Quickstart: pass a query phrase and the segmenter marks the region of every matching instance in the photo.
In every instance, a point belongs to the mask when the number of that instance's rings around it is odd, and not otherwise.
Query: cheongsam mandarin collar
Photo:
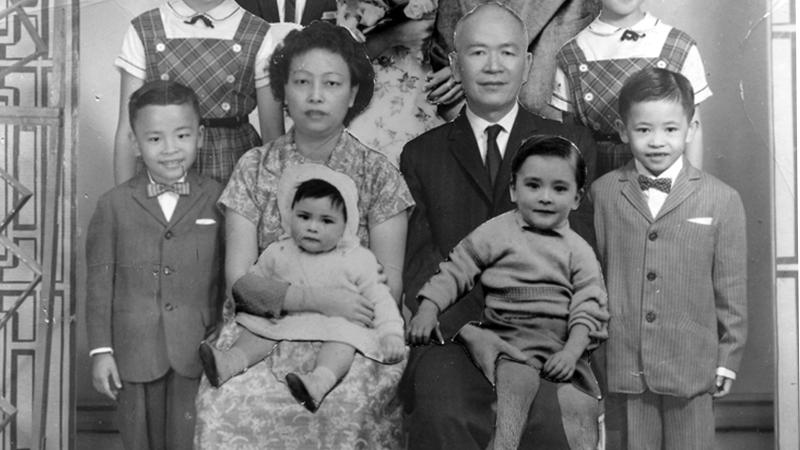
[[[205,13],[202,14],[214,21],[222,21],[230,18],[240,9],[239,5],[233,0],[224,0],[223,2]],[[185,20],[197,15],[199,14],[182,0],[169,0],[167,4],[171,12],[178,16],[181,20]]]
[[[588,27],[589,31],[597,35],[604,36],[612,35],[623,30],[624,29],[607,23],[600,20],[599,15]],[[655,27],[660,21],[658,18],[647,12],[641,20],[627,29],[631,30],[640,34],[648,31]]]

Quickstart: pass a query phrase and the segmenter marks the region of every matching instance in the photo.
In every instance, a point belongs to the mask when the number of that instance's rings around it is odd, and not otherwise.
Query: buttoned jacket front
[[[738,371],[746,336],[746,241],[744,208],[737,192],[714,177],[698,170],[684,160],[684,166],[657,216],[653,218],[637,180],[637,173],[633,162],[598,179],[592,186],[598,254],[605,271],[610,318],[607,346],[607,372],[610,391],[634,394],[649,390],[656,393],[684,397],[690,397],[713,389],[716,366]]]
[[[222,186],[216,182],[190,172],[185,179],[190,185],[190,194],[179,198],[171,220],[167,222],[156,197],[148,198],[146,190],[149,178],[143,173],[109,191],[100,198],[87,232],[87,321],[90,348],[111,347],[122,379],[134,382],[149,382],[162,376],[171,368],[185,377],[199,377],[201,369],[197,348],[207,332],[215,323],[217,306],[221,304],[222,266],[222,217],[216,205]]]

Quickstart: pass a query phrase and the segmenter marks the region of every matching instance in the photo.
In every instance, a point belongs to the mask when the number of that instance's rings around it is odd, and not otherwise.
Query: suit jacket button
[[[171,239],[173,237],[173,233],[171,231],[167,231],[164,236],[167,239]]]
[[[655,272],[648,272],[646,276],[647,280],[652,281],[656,279],[656,275]]]
[[[165,309],[168,311],[170,311],[174,310],[175,307],[170,303],[168,303],[165,305]]]
[[[656,232],[651,232],[650,234],[649,232],[648,238],[650,241],[654,241],[657,239],[658,235],[658,233]]]
[[[163,270],[164,275],[168,275],[167,276],[171,275],[174,271],[168,266],[165,266]]]
[[[648,323],[650,323],[654,322],[656,318],[656,314],[653,312],[651,311],[646,313],[645,318]]]

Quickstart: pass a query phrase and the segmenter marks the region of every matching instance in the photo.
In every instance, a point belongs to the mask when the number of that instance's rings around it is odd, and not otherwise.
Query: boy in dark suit
[[[123,444],[127,449],[192,449],[195,416],[194,399],[202,370],[197,348],[214,323],[221,290],[222,218],[215,205],[223,187],[215,181],[187,171],[191,167],[203,136],[197,97],[191,89],[174,82],[154,81],[144,85],[131,95],[129,107],[133,141],[147,169],[101,196],[87,232],[87,322],[94,387],[101,393],[116,401]]]
[[[708,449],[714,447],[714,418],[711,399],[728,395],[739,366],[746,337],[746,243],[744,207],[737,192],[716,178],[693,167],[683,156],[697,129],[692,85],[683,75],[654,67],[632,75],[620,91],[618,129],[622,141],[629,144],[635,160],[595,181],[590,191],[594,201],[597,244],[607,283],[610,315],[607,348],[607,375],[609,392],[621,394],[627,411],[627,447],[634,449]]]

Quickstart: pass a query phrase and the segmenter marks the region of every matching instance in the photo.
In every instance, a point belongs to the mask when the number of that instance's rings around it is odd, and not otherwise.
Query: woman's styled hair
[[[679,103],[682,107],[689,121],[693,119],[695,110],[694,97],[694,91],[690,82],[684,75],[664,69],[653,67],[640,70],[628,78],[620,90],[618,105],[620,117],[625,122],[633,104],[643,102],[664,100]]]
[[[280,102],[285,101],[285,86],[288,80],[291,62],[296,57],[312,50],[319,49],[327,50],[342,57],[348,67],[350,73],[351,85],[359,87],[353,105],[348,111],[344,119],[345,125],[364,110],[371,100],[374,88],[374,70],[363,45],[354,40],[347,29],[326,22],[315,21],[303,29],[290,31],[284,39],[283,44],[277,47],[270,60],[269,70],[270,85],[273,96]]]
[[[188,105],[192,107],[197,116],[198,122],[201,120],[199,101],[195,93],[192,89],[174,81],[155,80],[144,84],[131,94],[128,104],[129,119],[132,130],[134,127],[134,123],[140,110],[148,106]]]
[[[347,211],[343,197],[337,188],[328,182],[320,179],[310,179],[301,183],[297,188],[291,206],[294,207],[296,203],[305,198],[317,199],[324,198],[328,198],[334,208],[339,208],[342,210],[344,221],[347,222]]]
[[[559,136],[547,135],[534,135],[524,140],[512,161],[511,170],[511,183],[515,184],[517,173],[528,158],[534,156],[545,156],[561,158],[569,162],[574,172],[578,192],[584,189],[587,179],[587,167],[581,152],[575,144],[568,139]]]

